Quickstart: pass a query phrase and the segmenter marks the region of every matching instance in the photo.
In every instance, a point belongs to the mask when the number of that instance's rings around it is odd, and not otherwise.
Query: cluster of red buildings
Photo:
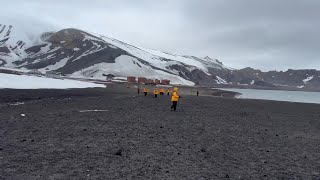
[[[147,84],[157,84],[168,85],[170,84],[170,80],[165,79],[161,80],[157,79],[153,80],[154,79],[148,79],[144,77],[139,77],[137,78],[135,77],[130,76],[128,77],[127,78],[128,83],[132,83]]]

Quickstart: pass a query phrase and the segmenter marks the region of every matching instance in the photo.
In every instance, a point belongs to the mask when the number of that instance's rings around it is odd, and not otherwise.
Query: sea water
[[[320,92],[315,92],[297,91],[293,91],[273,90],[266,90],[246,89],[225,88],[221,88],[221,90],[231,91],[241,93],[241,95],[237,96],[237,98],[252,99],[253,99],[273,100],[278,101],[297,102],[308,103],[315,103],[320,104]]]

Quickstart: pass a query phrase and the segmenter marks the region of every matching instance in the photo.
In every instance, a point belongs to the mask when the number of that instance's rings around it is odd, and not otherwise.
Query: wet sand
[[[178,112],[170,112],[170,96],[161,96],[156,99],[151,95],[145,97],[141,95],[137,96],[134,89],[130,89],[114,85],[104,89],[60,90],[0,90],[0,179],[185,179],[320,179],[320,105],[213,97],[208,96],[217,91],[200,91],[202,96],[197,97],[193,95],[194,90],[181,88],[181,100],[178,105]]]

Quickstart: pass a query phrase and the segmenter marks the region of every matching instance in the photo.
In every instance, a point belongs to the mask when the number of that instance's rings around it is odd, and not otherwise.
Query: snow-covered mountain
[[[28,41],[28,44],[21,40],[17,41],[14,47],[15,39],[10,36],[13,26],[6,26],[2,34],[3,36],[1,54],[0,58],[2,62],[1,65],[5,67],[31,69],[37,69],[43,72],[50,71],[55,71],[65,75],[89,78],[105,79],[105,74],[111,74],[124,77],[131,76],[165,79],[169,79],[174,83],[191,85],[195,82],[204,80],[214,82],[219,82],[218,78],[210,73],[211,69],[229,70],[224,65],[216,60],[208,58],[199,58],[192,56],[186,56],[137,47],[109,37],[95,35],[76,29],[66,29],[53,33],[44,33],[40,35],[37,41],[33,40],[32,42]]]
[[[0,24],[0,66],[6,66],[15,67],[15,65],[11,63],[28,57],[28,55],[25,50],[29,47],[31,47],[38,44],[44,44],[47,39],[46,40],[46,35],[51,33],[32,34],[34,33],[30,32],[29,32],[22,29],[15,28],[14,26],[10,25]]]
[[[320,71],[314,70],[289,70],[285,72],[269,71],[271,72],[264,72],[250,68],[237,70],[224,66],[220,61],[206,57],[203,58],[199,57],[182,55],[139,47],[106,36],[90,33],[76,29],[64,29],[56,32],[32,33],[10,26],[0,24],[0,67],[14,68],[27,69],[25,70],[37,69],[43,72],[52,71],[68,76],[85,78],[104,79],[107,74],[111,74],[120,77],[132,76],[159,79],[170,79],[172,83],[179,84],[193,85],[196,82],[209,85],[218,84],[230,85],[234,86],[239,85],[270,87],[280,87],[320,89]]]

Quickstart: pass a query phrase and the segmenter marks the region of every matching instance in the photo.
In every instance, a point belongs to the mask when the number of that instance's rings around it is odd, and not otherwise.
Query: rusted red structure
[[[141,84],[147,83],[147,78],[143,77],[138,77],[138,83]]]
[[[154,81],[154,84],[161,84],[161,81],[157,79]]]
[[[170,80],[165,79],[161,81],[161,84],[164,85],[169,85],[170,84]]]
[[[130,76],[127,77],[127,82],[130,83],[136,83],[136,77]]]
[[[155,82],[151,79],[148,79],[147,82],[147,84],[153,84]]]

